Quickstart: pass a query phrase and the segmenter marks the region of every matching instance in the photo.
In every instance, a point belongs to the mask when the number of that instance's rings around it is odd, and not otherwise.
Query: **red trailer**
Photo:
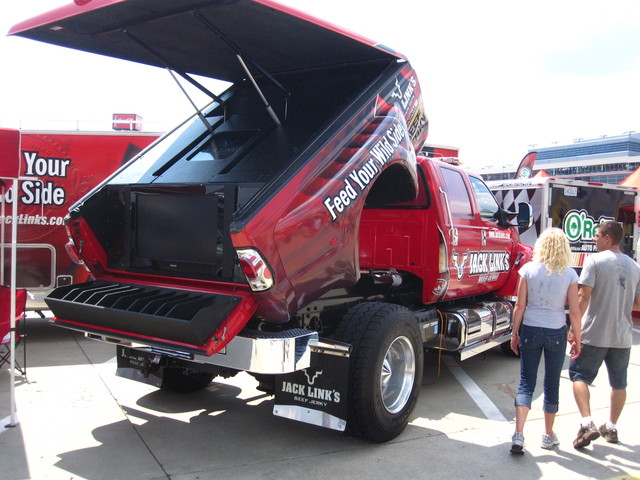
[[[73,204],[100,183],[110,174],[159,137],[159,133],[135,132],[23,131],[19,132],[21,138],[20,161],[20,176],[30,178],[21,182],[19,189],[18,222],[17,288],[27,288],[30,294],[27,308],[31,310],[45,309],[44,297],[55,287],[85,280],[88,274],[85,269],[72,262],[65,251],[65,246],[68,241],[63,219]],[[0,219],[8,239],[11,225],[10,209]],[[5,279],[9,274],[9,246],[5,244]],[[6,204],[11,205],[12,201],[10,188],[6,188]],[[9,131],[3,130],[0,135],[8,135]]]

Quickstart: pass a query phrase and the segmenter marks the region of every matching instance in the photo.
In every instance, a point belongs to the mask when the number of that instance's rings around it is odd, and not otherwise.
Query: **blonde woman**
[[[514,311],[514,320],[511,347],[514,352],[520,354],[520,384],[515,398],[516,426],[512,441],[511,454],[524,454],[524,425],[529,412],[536,383],[538,367],[543,353],[545,358],[544,401],[545,432],[542,438],[541,448],[551,449],[559,443],[553,427],[559,403],[559,382],[567,345],[565,306],[568,302],[571,327],[573,337],[579,339],[581,331],[578,298],[578,276],[573,268],[569,268],[571,254],[568,239],[559,228],[551,228],[541,233],[534,247],[533,260],[521,268],[517,299]],[[571,347],[572,359],[580,354],[580,343],[578,339]]]

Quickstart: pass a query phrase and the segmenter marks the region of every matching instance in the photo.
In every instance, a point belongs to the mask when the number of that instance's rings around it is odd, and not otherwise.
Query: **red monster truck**
[[[66,222],[72,246],[96,280],[56,289],[47,299],[56,325],[84,332],[91,337],[117,342],[119,373],[179,391],[202,389],[216,376],[228,377],[244,370],[256,376],[262,388],[275,394],[274,414],[351,433],[376,442],[391,440],[405,429],[421,388],[424,347],[456,352],[465,357],[509,340],[518,267],[531,255],[481,179],[453,166],[416,156],[426,139],[428,126],[416,73],[403,56],[363,38],[269,0],[216,1],[212,0],[98,0],[64,7],[13,27],[11,34],[166,68],[197,86],[194,74],[230,81],[231,87],[140,155],[72,207]],[[527,224],[531,208],[522,208],[520,223]]]

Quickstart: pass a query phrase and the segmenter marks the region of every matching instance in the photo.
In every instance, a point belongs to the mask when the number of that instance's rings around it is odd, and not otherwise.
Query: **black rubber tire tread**
[[[411,311],[404,307],[392,304],[373,302],[359,304],[348,311],[336,331],[335,337],[352,345],[349,372],[349,383],[347,433],[378,443],[386,442],[398,436],[405,429],[418,398],[422,382],[423,364],[423,348],[420,331],[415,317]],[[408,401],[398,413],[392,414],[385,409],[379,391],[382,362],[390,344],[399,336],[406,336],[413,345],[416,363],[414,383]]]
[[[163,367],[163,376],[161,389],[177,393],[189,393],[204,389],[209,385],[215,376],[214,374],[199,372],[192,372],[185,368],[177,367]]]

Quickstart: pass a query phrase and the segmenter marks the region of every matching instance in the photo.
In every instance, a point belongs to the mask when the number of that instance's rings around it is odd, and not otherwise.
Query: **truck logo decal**
[[[569,211],[564,218],[562,228],[571,243],[580,242],[593,242],[595,238],[596,229],[599,224],[605,221],[616,220],[612,217],[606,216],[600,216],[597,221],[584,209],[577,210],[575,209]]]
[[[377,142],[370,148],[369,152],[370,156],[364,165],[353,169],[348,173],[347,178],[343,181],[344,185],[336,195],[326,197],[323,203],[331,217],[332,221],[337,220],[338,216],[350,205],[357,200],[360,195],[366,188],[380,173],[383,168],[393,155],[402,142],[407,136],[407,132],[401,123],[396,120],[394,120],[392,125],[388,128]]]
[[[490,230],[488,233],[489,238],[496,239],[505,239],[507,240],[511,238],[509,233],[507,232],[496,231]]]
[[[306,370],[304,370],[304,373],[307,378],[308,383],[309,385],[313,385],[314,384],[316,379],[323,373],[323,370],[316,371],[313,375],[313,376],[310,377],[309,372]]]
[[[403,111],[406,112],[412,101],[415,97],[415,89],[417,85],[417,81],[413,75],[408,80],[408,84],[403,93],[401,85],[397,77],[395,83],[395,87],[391,93],[389,98],[396,98],[400,101]]]
[[[491,273],[505,272],[509,270],[509,263],[510,256],[508,251],[484,251],[480,252],[470,252],[469,269],[469,275],[479,275]]]
[[[468,259],[468,276],[476,276],[488,274],[505,272],[509,270],[510,262],[510,255],[508,251],[468,251],[463,255],[462,262],[459,261],[459,254],[455,252],[452,255],[452,259],[457,272],[457,279],[460,280],[464,277],[464,266]]]
[[[402,99],[403,95],[402,94],[402,90],[398,78],[396,78],[395,81],[395,85],[396,85],[395,89],[391,92],[390,96],[391,98],[395,98]]]
[[[462,262],[459,262],[459,255],[457,252],[453,252],[452,257],[456,271],[457,271],[457,280],[461,280],[463,278],[464,272],[464,266],[469,256],[469,252],[464,253],[463,255]]]
[[[20,185],[20,201],[23,205],[58,206],[62,206],[66,201],[67,195],[64,188],[55,184],[53,180],[48,180],[44,181],[39,178],[32,180],[23,180]],[[25,163],[24,176],[35,177],[67,178],[71,163],[71,158],[40,157],[38,151],[22,151],[23,157]],[[5,196],[4,200],[8,203],[13,203],[13,195],[10,190]],[[43,224],[38,221],[34,224]]]
[[[341,400],[341,393],[335,389],[320,388],[288,381],[283,381],[281,386],[282,392],[294,395],[294,400],[309,405],[326,406],[328,402],[335,403],[339,403]]]

